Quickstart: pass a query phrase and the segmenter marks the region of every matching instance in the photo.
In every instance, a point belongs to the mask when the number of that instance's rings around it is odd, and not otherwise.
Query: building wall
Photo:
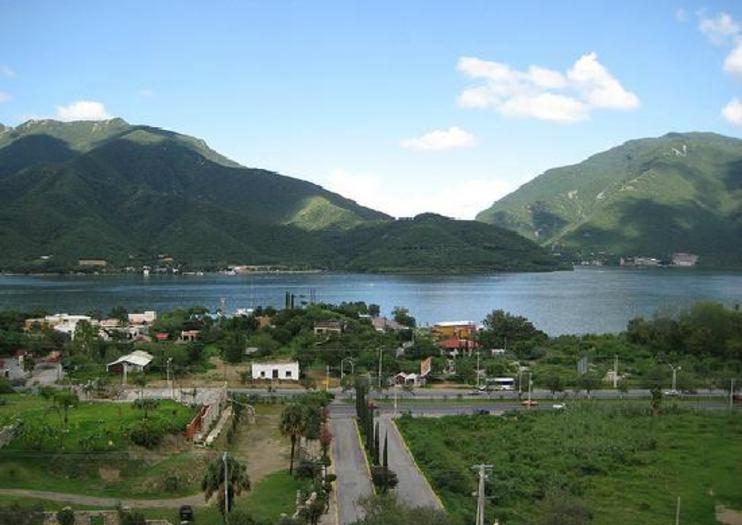
[[[299,381],[299,366],[298,362],[294,362],[290,363],[252,363],[252,378],[255,380],[280,380]]]

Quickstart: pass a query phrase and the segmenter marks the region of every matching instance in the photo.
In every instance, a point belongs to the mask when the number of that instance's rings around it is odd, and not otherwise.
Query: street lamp
[[[346,361],[349,363],[351,370],[351,374],[354,374],[354,361],[352,357],[346,357],[341,360],[341,381],[344,377],[344,365]]]

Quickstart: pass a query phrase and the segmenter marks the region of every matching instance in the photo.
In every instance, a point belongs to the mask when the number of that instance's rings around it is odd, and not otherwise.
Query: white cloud
[[[738,41],[733,49],[726,58],[723,65],[724,71],[731,74],[742,76],[742,40]]]
[[[111,115],[107,112],[103,103],[95,101],[81,100],[72,103],[66,106],[57,106],[57,118],[63,121],[92,120],[103,120],[110,119]]]
[[[742,126],[742,101],[735,97],[722,109],[721,113],[724,118],[730,123],[737,126]]]
[[[507,64],[483,60],[475,57],[461,57],[456,68],[470,78],[483,80],[484,84],[464,89],[457,98],[460,107],[479,109],[492,109],[507,117],[532,118],[561,123],[571,123],[589,119],[592,111],[601,109],[630,110],[639,107],[639,99],[636,94],[626,90],[621,84],[599,61],[596,52],[581,56],[566,73],[532,64],[527,70],[519,71]]]
[[[711,42],[717,45],[722,45],[740,34],[740,25],[728,13],[722,12],[713,17],[707,17],[702,10],[699,14],[699,30],[708,37]]]
[[[11,95],[5,92],[0,91],[0,103],[8,102],[12,98]]]
[[[14,78],[16,75],[15,71],[10,67],[6,65],[0,65],[0,75],[10,78]]]
[[[385,212],[395,217],[409,217],[425,212],[432,212],[460,219],[473,219],[478,212],[488,207],[496,200],[514,190],[517,185],[503,180],[492,180],[474,179],[459,181],[437,189],[430,186],[422,185],[413,192],[402,192],[387,184],[379,177],[369,174],[351,173],[342,169],[336,169],[322,183],[328,189],[356,201],[360,204]]]
[[[400,142],[400,146],[405,149],[416,151],[441,151],[471,147],[476,144],[476,139],[474,135],[458,127],[454,126],[444,130],[434,130],[419,137],[413,138],[405,139]]]

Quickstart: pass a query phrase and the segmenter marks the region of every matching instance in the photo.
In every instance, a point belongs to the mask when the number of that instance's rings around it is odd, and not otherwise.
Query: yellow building
[[[477,331],[477,325],[472,321],[447,321],[445,322],[440,322],[433,325],[431,331],[436,338],[444,339],[445,338],[456,337],[460,339],[470,339]]]

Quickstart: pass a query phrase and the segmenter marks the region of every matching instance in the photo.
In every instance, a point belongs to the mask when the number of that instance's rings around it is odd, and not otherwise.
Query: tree
[[[374,428],[374,438],[372,456],[372,462],[375,466],[380,464],[380,441],[379,428],[379,424],[377,421]]]
[[[124,306],[118,305],[113,308],[108,314],[108,318],[116,319],[124,323],[128,323],[128,311]]]
[[[663,394],[661,388],[657,386],[651,389],[651,405],[654,415],[658,415],[660,412],[663,398]]]
[[[229,525],[260,525],[249,513],[241,509],[236,509],[230,513],[229,520]]]
[[[63,410],[63,417],[64,427],[67,428],[68,424],[68,415],[69,409],[77,405],[79,402],[78,396],[70,390],[59,390],[54,396],[54,403],[58,410]]]
[[[416,325],[416,319],[410,315],[409,311],[406,307],[395,306],[392,312],[393,318],[396,322],[400,324],[409,328],[414,328]]]
[[[222,345],[224,359],[228,362],[233,363],[239,363],[242,359],[246,346],[246,338],[241,332],[232,332],[226,337]]]
[[[219,456],[210,462],[204,475],[202,482],[202,490],[205,496],[207,502],[215,493],[217,497],[217,505],[221,513],[224,515],[225,507],[225,479],[226,477],[226,489],[229,500],[229,507],[226,511],[231,511],[234,504],[234,497],[241,495],[243,491],[249,491],[251,486],[246,466],[232,456],[225,453],[225,456]],[[227,471],[225,476],[225,462]]]
[[[546,334],[538,329],[525,317],[513,315],[502,310],[495,310],[486,316],[483,323],[485,328],[478,335],[480,343],[487,348],[505,347],[520,342],[537,338],[546,339]]]
[[[323,457],[328,458],[328,452],[332,442],[333,436],[331,432],[327,423],[323,423],[319,439]]]
[[[588,372],[579,376],[577,380],[577,383],[580,388],[586,391],[588,398],[592,397],[591,396],[591,392],[596,389],[600,386],[600,379],[593,374]]]
[[[291,403],[285,407],[282,413],[279,428],[282,435],[290,438],[291,442],[290,463],[290,474],[293,474],[293,470],[295,453],[295,448],[298,438],[304,433],[306,426],[305,410],[303,406],[297,403]]]
[[[370,316],[375,317],[379,317],[380,313],[380,306],[377,304],[372,303],[368,305],[368,312]]]
[[[548,376],[546,380],[546,384],[547,388],[551,391],[553,397],[555,397],[557,392],[562,392],[564,389],[564,385],[561,376],[555,374],[551,374],[553,375]]]

